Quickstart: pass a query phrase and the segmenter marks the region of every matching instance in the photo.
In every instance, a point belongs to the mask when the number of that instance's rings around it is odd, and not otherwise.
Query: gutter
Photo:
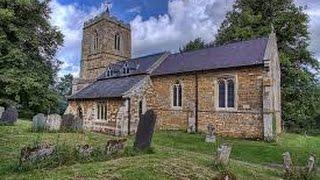
[[[198,132],[198,75],[196,71],[195,74],[195,131]]]

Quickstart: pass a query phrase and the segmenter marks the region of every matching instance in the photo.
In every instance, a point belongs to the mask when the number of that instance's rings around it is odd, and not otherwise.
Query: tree
[[[55,78],[60,62],[55,56],[56,52],[63,42],[63,35],[54,27],[49,22],[49,16],[50,10],[48,5],[49,0],[40,1],[38,0],[2,0],[0,3],[0,82],[1,86],[0,91],[0,102],[4,103],[7,102],[18,104],[21,112],[26,113],[30,116],[34,113],[41,112],[47,112],[56,102],[58,97],[53,88]]]
[[[316,77],[319,72],[319,62],[313,57],[311,52],[307,49],[309,45],[308,18],[307,14],[303,12],[304,8],[296,6],[292,0],[270,0],[266,1],[254,0],[236,0],[232,11],[228,12],[226,18],[223,22],[219,30],[214,44],[219,45],[235,41],[244,40],[257,37],[267,36],[271,31],[273,25],[277,36],[282,75],[282,104],[283,118],[287,127],[291,129],[304,129],[311,128],[314,123],[318,108],[314,106],[319,102],[319,82]]]
[[[68,74],[63,77],[62,76],[58,82],[57,81],[56,89],[59,94],[64,97],[71,95],[72,91],[72,84],[73,78],[72,74]]]
[[[54,111],[57,113],[62,114],[64,113],[68,105],[67,98],[67,96],[71,95],[72,91],[72,84],[73,78],[72,74],[68,74],[63,77],[62,76],[56,84],[55,89],[58,94],[59,94],[59,98],[58,102],[57,107]]]
[[[204,41],[200,38],[196,38],[195,40],[189,42],[181,48],[180,47],[180,52],[185,52],[194,50],[201,49],[207,47],[207,46]]]

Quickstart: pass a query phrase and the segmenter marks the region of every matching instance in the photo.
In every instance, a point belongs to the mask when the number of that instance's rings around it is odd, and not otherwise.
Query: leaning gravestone
[[[5,110],[5,108],[0,106],[0,120],[1,118],[1,117],[3,113]]]
[[[229,161],[229,159],[231,151],[231,146],[230,146],[226,144],[223,144],[218,148],[217,153],[216,161],[220,164],[224,165],[228,165]]]
[[[308,176],[309,175],[314,171],[316,170],[316,166],[315,168],[316,163],[316,159],[315,155],[311,154],[309,157],[306,167],[305,167],[307,171]]]
[[[144,114],[142,115],[139,122],[135,140],[134,147],[135,147],[140,150],[143,150],[150,147],[151,145],[152,138],[154,131],[156,120],[156,115],[153,110],[149,110]]]
[[[208,132],[206,136],[205,142],[214,143],[216,141],[215,132],[215,128],[212,124],[208,124],[207,128],[208,130]]]
[[[44,130],[45,128],[46,122],[46,118],[44,114],[40,113],[36,115],[33,118],[32,129],[33,131],[37,131]]]
[[[18,116],[18,112],[16,108],[11,106],[9,106],[2,114],[1,119],[1,123],[12,125],[17,121]]]
[[[286,152],[282,154],[283,156],[283,166],[286,176],[290,176],[293,172],[293,165],[290,154],[289,152]]]
[[[46,129],[50,131],[56,131],[60,129],[61,121],[61,116],[57,114],[50,114],[52,115],[48,115],[46,119]]]

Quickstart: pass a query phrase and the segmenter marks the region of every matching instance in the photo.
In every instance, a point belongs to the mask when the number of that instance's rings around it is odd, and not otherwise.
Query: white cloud
[[[207,42],[214,40],[216,32],[224,18],[227,11],[231,9],[234,0],[169,0],[168,5],[168,13],[144,20],[139,14],[130,22],[132,30],[133,56],[138,56],[167,50],[170,51],[177,51],[183,45],[189,41],[194,39],[200,37]],[[64,63],[60,72],[59,76],[70,73],[78,76],[81,54],[82,26],[84,21],[102,12],[104,5],[102,4],[98,7],[90,7],[85,9],[81,8],[76,4],[62,5],[57,0],[53,0],[50,4],[52,11],[51,20],[52,24],[59,27],[65,36],[64,47],[59,51],[58,56]],[[303,5],[307,5],[310,7],[307,11],[310,17],[311,46],[310,48],[320,60],[320,10],[320,1],[316,0],[308,0],[306,1],[299,1],[298,4]],[[137,13],[141,11],[140,7],[135,7],[126,11],[127,12]]]
[[[233,3],[229,1],[227,5],[225,0],[172,0],[168,2],[168,13],[157,17],[151,17],[144,21],[140,15],[136,16],[131,22],[133,41],[133,55],[136,56],[167,50],[172,51],[176,51],[187,42],[196,38],[200,37],[207,42],[214,40],[215,35],[224,17],[227,10],[229,10],[232,4]]]
[[[55,26],[57,26],[64,36],[64,42],[63,46],[59,51],[57,55],[58,59],[59,59],[64,63],[61,68],[58,75],[61,76],[65,74],[71,73],[75,76],[78,76],[79,68],[80,65],[81,51],[82,29],[84,21],[96,15],[101,12],[104,8],[103,4],[98,8],[92,7],[86,10],[81,10],[77,4],[62,5],[56,0],[50,1],[50,7],[52,11],[50,22]]]

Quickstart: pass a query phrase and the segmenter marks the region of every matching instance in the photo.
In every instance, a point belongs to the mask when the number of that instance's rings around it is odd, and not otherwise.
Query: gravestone
[[[231,151],[231,146],[230,146],[226,144],[222,144],[217,150],[217,155],[216,160],[219,164],[226,165],[229,163],[229,159]]]
[[[196,130],[195,125],[195,118],[193,117],[189,117],[188,120],[188,125],[187,132],[190,133],[195,133]]]
[[[316,163],[316,159],[315,155],[310,155],[307,163],[306,168],[307,174],[311,174],[314,170],[315,172],[316,166],[315,168]]]
[[[43,130],[45,129],[46,119],[45,115],[41,113],[39,113],[33,117],[32,129],[35,131]]]
[[[66,114],[62,116],[61,126],[60,124],[60,126],[62,130],[81,130],[83,127],[82,119],[71,114]]]
[[[109,155],[116,153],[117,153],[121,150],[124,149],[124,143],[128,140],[126,139],[120,139],[118,140],[109,140],[107,143],[105,150],[106,154]]]
[[[92,155],[90,154],[92,154],[94,149],[93,148],[93,147],[87,144],[83,146],[79,145],[77,147],[77,151],[80,155],[84,157],[88,157]]]
[[[37,145],[36,147],[25,147],[21,149],[20,162],[21,163],[27,161],[31,161],[36,160],[43,159],[53,154],[55,150],[55,146],[52,146],[54,145],[44,143],[44,144]]]
[[[1,117],[3,113],[5,110],[5,108],[0,106],[0,120],[1,118]]]
[[[57,114],[50,114],[52,115],[48,115],[46,119],[46,129],[50,131],[56,131],[60,129],[61,121],[61,116]]]
[[[9,106],[2,114],[1,118],[1,122],[5,124],[13,125],[17,120],[18,116],[18,112],[16,108],[11,106]]]
[[[283,167],[285,171],[285,173],[288,177],[289,176],[293,173],[293,165],[290,154],[289,152],[285,152],[283,155]]]
[[[211,123],[209,124],[208,124],[207,128],[208,132],[206,136],[205,142],[214,143],[216,142],[216,138],[215,133],[216,133],[215,128]]]
[[[134,144],[134,148],[135,147],[140,150],[143,150],[150,147],[151,145],[152,138],[154,131],[156,120],[156,115],[153,110],[149,110],[144,114],[142,115],[139,122],[135,140]]]

